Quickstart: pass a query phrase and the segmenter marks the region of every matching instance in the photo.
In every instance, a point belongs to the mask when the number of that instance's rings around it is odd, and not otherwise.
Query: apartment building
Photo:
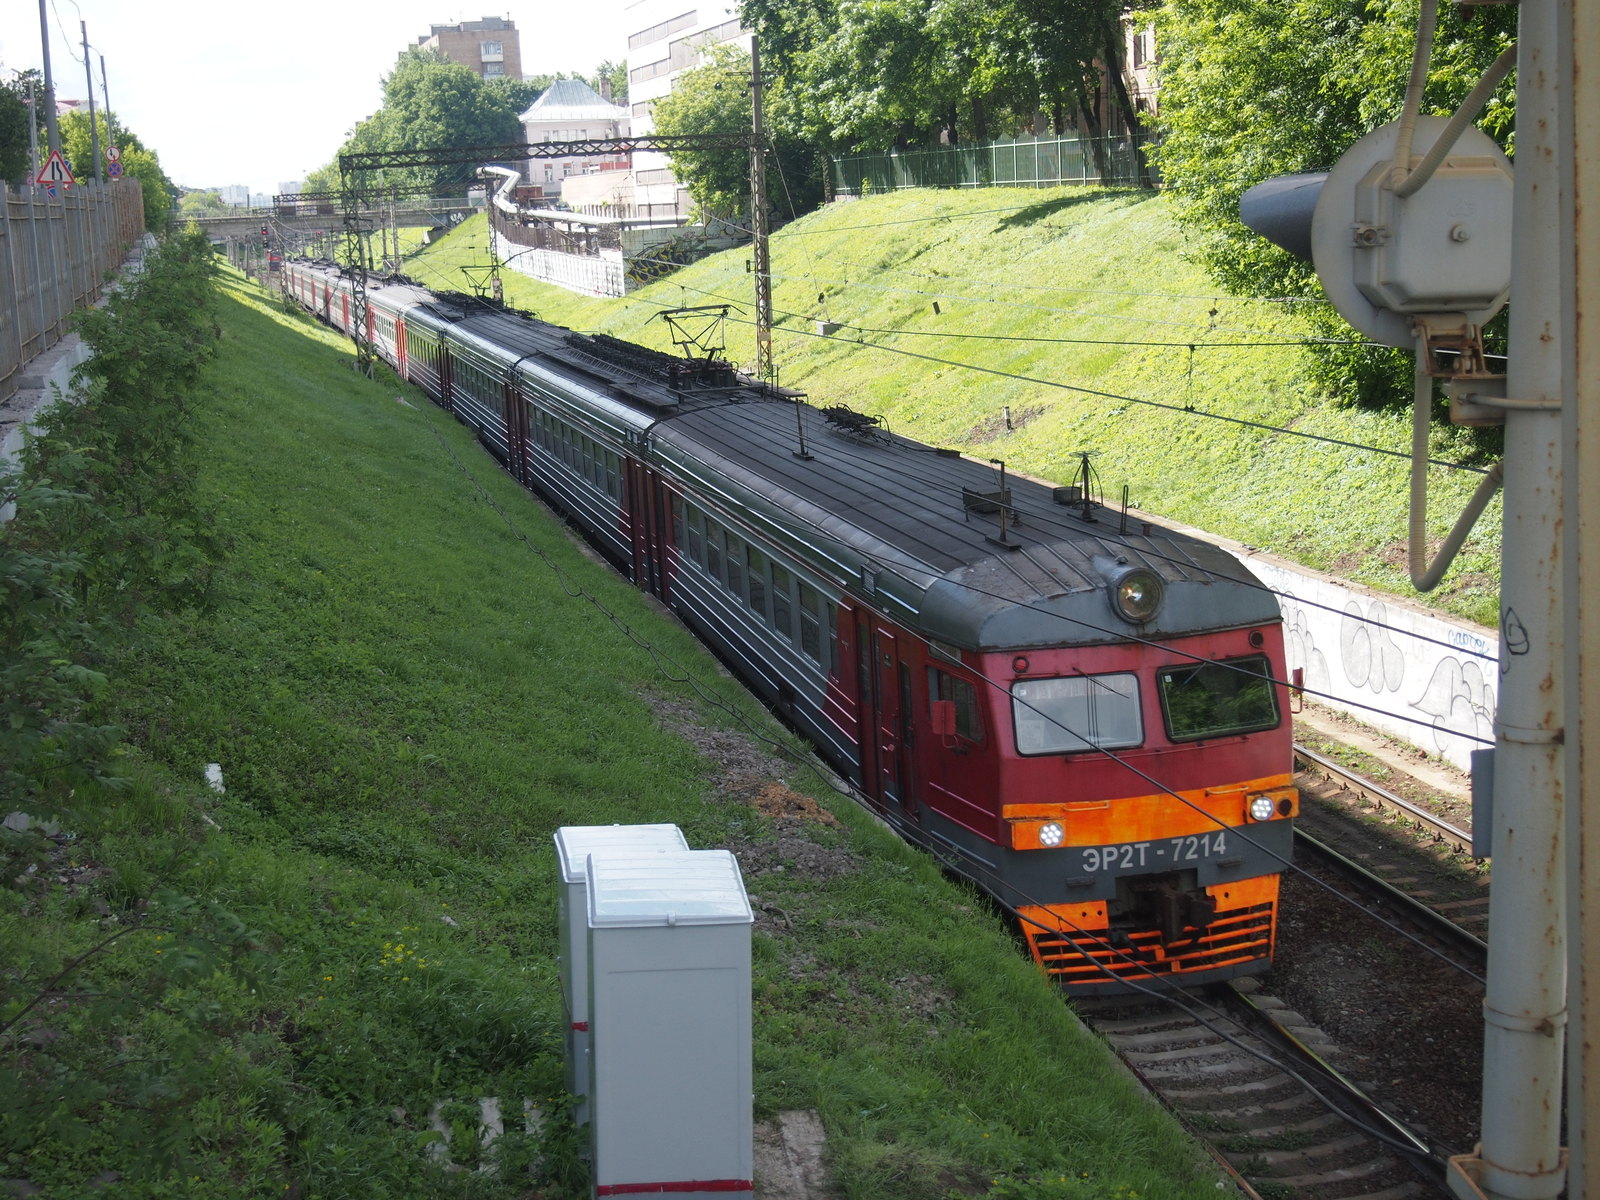
[[[654,131],[651,109],[655,101],[670,92],[679,73],[698,65],[703,49],[726,42],[738,42],[748,49],[753,35],[740,24],[738,5],[719,2],[697,6],[694,0],[634,0],[624,8],[625,26],[633,31],[628,35],[629,99],[633,133],[642,134]],[[642,211],[689,211],[688,195],[678,185],[665,154],[642,151],[634,155],[635,203]]]
[[[454,25],[430,25],[430,35],[418,36],[418,48],[438,50],[450,61],[468,67],[485,79],[500,77],[522,79],[519,34],[512,20],[496,17],[486,17],[476,21],[467,21]]]

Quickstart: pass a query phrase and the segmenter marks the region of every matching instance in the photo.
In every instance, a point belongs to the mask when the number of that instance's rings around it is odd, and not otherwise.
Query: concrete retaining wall
[[[1302,669],[1307,696],[1467,770],[1470,752],[1492,741],[1498,690],[1498,639],[1494,631],[1439,615],[1410,600],[1373,591],[1240,547],[1235,547],[1262,582],[1279,594],[1284,616],[1289,669]]]

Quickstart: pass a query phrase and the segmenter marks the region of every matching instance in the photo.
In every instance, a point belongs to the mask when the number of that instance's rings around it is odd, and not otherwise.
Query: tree
[[[384,103],[378,112],[356,126],[342,151],[347,153],[459,148],[521,142],[523,131],[507,90],[489,87],[470,68],[449,62],[438,51],[413,47],[403,53],[394,69],[383,81]],[[418,167],[402,172],[387,172],[387,181],[435,190],[461,186],[477,164],[457,164],[444,166]],[[377,182],[369,177],[362,182],[370,186]]]
[[[162,169],[157,156],[152,152],[140,148],[122,152],[123,176],[138,179],[141,185],[145,227],[152,232],[161,233],[170,225],[175,186]]]
[[[663,135],[710,134],[749,135],[753,113],[749,89],[750,59],[747,51],[725,43],[710,50],[703,65],[681,74],[672,92],[656,102],[653,112],[656,132]],[[779,83],[763,89],[763,112],[770,167],[778,172],[770,192],[791,202],[796,211],[805,211],[819,203],[822,193],[816,146],[800,134],[789,92]],[[674,174],[685,185],[701,214],[728,217],[749,212],[751,160],[747,149],[676,150],[671,156]]]
[[[938,138],[982,140],[1030,124],[1039,109],[1054,112],[1058,131],[1072,125],[1091,137],[1100,134],[1106,118],[1099,105],[1102,63],[1113,80],[1113,100],[1129,129],[1139,122],[1122,82],[1122,0],[799,0],[747,0],[742,9],[778,79],[790,87],[810,137],[834,150],[882,150],[898,144],[930,143]]]
[[[217,191],[211,190],[186,192],[179,200],[179,213],[185,217],[195,217],[220,214],[227,212],[229,208]]]
[[[609,95],[613,103],[624,106],[627,102],[629,75],[626,61],[616,61],[605,58],[588,76],[578,76],[598,93],[607,94],[607,88],[603,84],[609,84]]]
[[[522,79],[503,77],[487,79],[485,84],[490,93],[501,97],[511,112],[519,117],[536,101],[557,77],[552,75],[541,75]]]
[[[1158,165],[1179,219],[1193,235],[1197,255],[1220,285],[1238,294],[1299,295],[1320,291],[1310,267],[1245,228],[1238,220],[1238,198],[1251,186],[1274,175],[1329,169],[1359,136],[1400,115],[1418,11],[1414,0],[1379,5],[1357,0],[1172,0],[1157,15],[1157,36],[1162,54]],[[1424,113],[1449,113],[1512,36],[1516,11],[1476,10],[1470,19],[1447,7],[1442,14],[1423,105]],[[1370,405],[1410,404],[1409,356],[1357,346],[1320,352],[1316,376],[1333,393]],[[1482,118],[1488,132],[1505,138],[1513,118],[1512,83],[1507,81]],[[1312,317],[1331,336],[1353,339],[1352,331],[1334,314],[1313,312]]]
[[[138,136],[112,114],[97,112],[94,119],[102,155],[111,144],[110,131],[114,129],[124,175],[139,179],[142,188],[146,228],[154,232],[166,230],[178,188],[161,168],[158,156],[146,148]],[[62,115],[58,123],[63,153],[80,179],[93,178],[91,125],[89,113],[79,110]]]
[[[0,86],[0,180],[14,184],[21,184],[29,181],[31,170],[29,125],[30,110],[23,92],[12,84]]]

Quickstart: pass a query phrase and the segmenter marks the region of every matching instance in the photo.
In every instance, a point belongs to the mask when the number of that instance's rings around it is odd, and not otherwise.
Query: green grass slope
[[[789,743],[687,635],[622,579],[592,561],[454,424],[407,387],[354,374],[348,342],[231,278],[223,286],[224,355],[208,369],[213,402],[195,419],[208,464],[202,486],[237,542],[212,613],[151,624],[139,653],[103,665],[113,681],[109,716],[128,728],[133,785],[97,821],[85,821],[26,890],[0,892],[8,1085],[0,1090],[0,1173],[65,1198],[94,1196],[109,1177],[119,1197],[579,1197],[589,1194],[562,1098],[554,830],[563,824],[674,821],[696,846],[736,849],[761,918],[753,935],[756,1112],[818,1108],[842,1195],[873,1200],[987,1196],[1032,1200],[1214,1196],[1219,1185],[1191,1143],[1082,1030],[985,904],[825,787],[818,776],[757,751],[749,735]],[[515,1120],[492,1154],[478,1143],[478,1099],[488,1095],[514,1114],[527,1099],[548,1116],[542,1133],[525,1135]],[[213,795],[200,781],[205,763],[221,763],[226,792]]]
[[[1184,237],[1162,199],[1145,193],[1064,188],[897,192],[828,207],[787,225],[773,237],[774,355],[783,384],[806,390],[813,401],[883,415],[897,431],[1060,482],[1073,478],[1081,451],[1091,451],[1107,502],[1120,503],[1125,485],[1135,506],[1403,595],[1411,595],[1406,569],[1410,417],[1342,408],[1309,387],[1295,343],[1308,335],[1292,304],[1221,296],[1185,255]],[[711,257],[616,301],[582,297],[505,271],[507,298],[554,321],[666,347],[671,337],[658,312],[682,306],[731,304],[727,353],[745,365],[754,362],[753,293],[747,248]],[[1495,624],[1500,510],[1496,500],[1438,591],[1422,599],[1469,619]],[[421,282],[467,290],[462,265],[489,263],[485,224],[476,217],[407,265]],[[1466,470],[1430,470],[1429,540],[1441,541],[1481,477]],[[1432,456],[1454,462],[1470,453],[1456,430],[1436,429]],[[823,317],[842,326],[832,337],[818,336],[815,321]]]

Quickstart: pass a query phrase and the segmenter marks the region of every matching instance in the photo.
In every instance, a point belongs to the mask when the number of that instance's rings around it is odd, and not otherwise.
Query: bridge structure
[[[374,353],[366,332],[368,239],[372,226],[360,212],[372,200],[371,171],[458,165],[497,166],[513,171],[533,159],[599,156],[615,158],[641,151],[715,150],[747,155],[750,164],[755,277],[757,340],[757,376],[771,378],[771,299],[765,207],[764,164],[765,146],[761,123],[759,59],[752,53],[753,122],[750,132],[683,135],[644,135],[542,142],[524,142],[468,147],[435,147],[340,154],[338,161],[347,258],[351,265],[352,300],[358,369],[371,372]]]
[[[344,217],[337,193],[326,193],[331,199],[320,203],[312,199],[300,200],[297,195],[290,204],[276,204],[272,207],[238,210],[223,215],[195,217],[195,223],[214,240],[258,238],[264,225],[279,231],[299,231],[309,234],[344,230]],[[451,222],[457,215],[474,211],[465,196],[451,199],[400,198],[394,204],[371,202],[358,208],[358,218],[369,225],[380,223],[407,227],[430,226]]]

